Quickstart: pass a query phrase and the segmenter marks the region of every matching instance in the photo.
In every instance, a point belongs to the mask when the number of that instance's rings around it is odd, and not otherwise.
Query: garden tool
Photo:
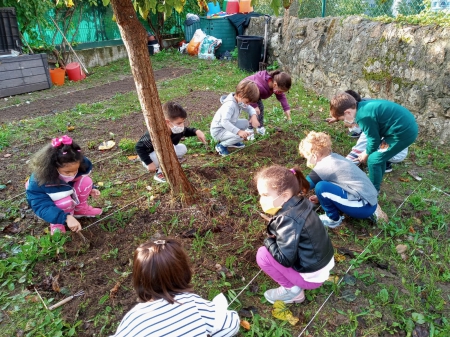
[[[267,48],[268,40],[267,42],[268,36],[268,27],[271,17],[268,15],[264,15],[265,24],[264,43],[264,54],[262,62],[259,62],[259,71],[261,71],[266,70],[267,66],[266,60],[267,54]]]
[[[82,296],[86,293],[82,290],[73,295],[66,298],[49,307],[48,309],[51,310],[55,309],[59,307],[72,300],[73,298]]]

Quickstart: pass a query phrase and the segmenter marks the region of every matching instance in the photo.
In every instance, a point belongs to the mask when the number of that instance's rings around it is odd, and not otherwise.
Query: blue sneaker
[[[216,153],[217,152],[222,156],[226,156],[230,154],[227,148],[222,145],[220,143],[215,146]]]
[[[240,142],[233,144],[228,147],[235,148],[244,148],[245,146],[245,144],[241,142]]]

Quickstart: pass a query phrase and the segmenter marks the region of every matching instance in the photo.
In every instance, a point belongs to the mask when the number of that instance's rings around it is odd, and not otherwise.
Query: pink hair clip
[[[52,146],[54,147],[58,147],[62,145],[71,145],[73,141],[72,142],[72,138],[66,135],[63,136],[59,138],[53,138],[52,141]]]
[[[288,170],[291,171],[295,176],[296,174],[296,173],[295,169],[292,168]]]

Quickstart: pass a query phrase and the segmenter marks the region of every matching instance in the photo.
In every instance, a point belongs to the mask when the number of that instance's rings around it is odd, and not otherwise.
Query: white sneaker
[[[289,289],[282,286],[274,289],[267,290],[264,294],[267,301],[273,304],[277,300],[283,301],[285,303],[302,303],[305,299],[304,290],[297,286],[295,286]]]
[[[252,128],[253,129],[248,128],[244,130],[245,132],[250,133],[254,133],[254,129]]]
[[[331,228],[335,228],[341,225],[342,221],[344,218],[343,216],[339,216],[341,217],[337,220],[336,221],[331,219],[325,214],[321,215],[319,217],[322,222],[324,226]]]
[[[260,135],[265,135],[266,131],[265,127],[259,127],[258,126],[257,131]]]

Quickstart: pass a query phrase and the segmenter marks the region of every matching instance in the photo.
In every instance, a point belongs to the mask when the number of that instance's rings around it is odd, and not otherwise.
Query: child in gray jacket
[[[222,105],[216,112],[211,124],[210,131],[211,136],[217,141],[219,141],[215,148],[218,153],[222,156],[229,156],[228,147],[241,148],[245,147],[242,141],[248,138],[250,133],[245,131],[249,125],[248,119],[239,119],[239,115],[241,110],[245,111],[249,115],[250,121],[253,127],[257,127],[261,124],[258,122],[255,109],[248,104],[258,102],[259,96],[259,90],[256,84],[248,80],[243,80],[237,85],[235,93],[231,93],[223,100]]]

